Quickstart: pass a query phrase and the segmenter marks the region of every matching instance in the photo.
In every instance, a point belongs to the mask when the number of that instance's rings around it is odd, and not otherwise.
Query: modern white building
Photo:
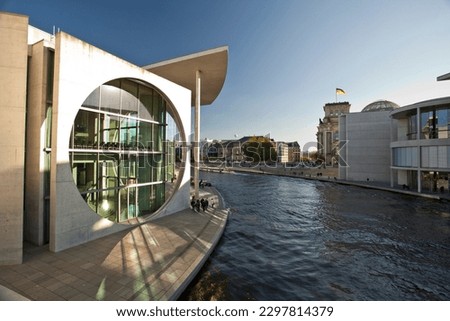
[[[0,114],[2,119],[0,165],[0,264],[21,264],[24,240],[37,245],[49,244],[50,251],[60,251],[159,217],[174,213],[187,207],[190,196],[190,145],[198,146],[198,140],[188,141],[191,130],[191,105],[196,107],[196,134],[200,131],[199,106],[211,104],[218,95],[224,83],[227,68],[228,48],[222,47],[144,67],[140,67],[108,53],[64,32],[49,34],[28,25],[28,16],[0,12]]]
[[[339,117],[339,178],[350,181],[369,181],[390,184],[390,166],[391,158],[389,145],[391,141],[391,126],[395,126],[394,122],[391,124],[390,114],[392,110],[396,110],[399,106],[391,101],[381,100],[372,103],[363,108],[361,112],[345,114]]]
[[[420,102],[400,108],[392,112],[390,117],[398,123],[398,129],[393,131],[393,139],[390,145],[392,153],[392,179],[391,183],[392,187],[400,185],[406,188],[420,192],[435,193],[449,193],[450,169],[450,97],[444,97]],[[450,74],[438,77],[438,80],[450,79]]]

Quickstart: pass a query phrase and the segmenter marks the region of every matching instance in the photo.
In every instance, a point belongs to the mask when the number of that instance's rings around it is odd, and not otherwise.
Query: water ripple
[[[198,299],[195,294],[200,287],[222,286],[221,296],[213,299],[232,300],[450,300],[450,211],[448,203],[444,203],[384,192],[328,183],[273,176],[239,175],[204,173],[203,178],[213,183],[223,195],[227,206],[232,209],[226,230],[218,246],[198,277],[181,299]],[[216,277],[216,281],[210,279],[212,272]]]

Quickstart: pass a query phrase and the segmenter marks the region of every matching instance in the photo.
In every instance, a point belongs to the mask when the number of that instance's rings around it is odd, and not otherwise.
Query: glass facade
[[[409,140],[416,140],[417,138],[417,113],[411,114],[413,115],[408,116],[408,131],[407,136]]]
[[[450,176],[449,172],[443,172],[432,171],[428,172],[421,172],[421,179],[422,191],[433,193],[448,193],[450,188],[449,181]]]
[[[450,146],[422,146],[420,155],[420,164],[421,168],[444,169],[450,168]],[[418,167],[418,160],[417,147],[401,147],[393,149],[393,165],[399,167]]]
[[[119,79],[107,83],[95,89],[82,105],[75,119],[72,130],[69,150],[71,162],[72,175],[80,193],[91,209],[103,217],[113,221],[118,222],[153,213],[162,206],[166,198],[166,182],[174,172],[169,170],[167,164],[173,164],[173,144],[166,141],[167,118],[171,119],[167,112],[167,103],[163,96],[154,88],[128,79]]]
[[[424,168],[432,168],[439,169],[450,168],[450,146],[425,146],[421,148],[421,166]]]
[[[407,119],[407,140],[416,140],[418,146],[412,147],[396,147],[392,149],[393,161],[393,166],[398,167],[403,167],[410,170],[399,171],[399,176],[402,182],[407,182],[407,186],[411,188],[417,188],[419,192],[438,193],[448,193],[450,190],[450,146],[447,141],[450,137],[450,105],[447,98],[446,102],[441,104],[432,104],[418,108],[408,110],[404,113],[398,114],[395,118],[402,120]],[[398,132],[399,136],[403,135],[403,130]]]
[[[394,148],[393,151],[393,162],[394,166],[401,167],[416,167],[418,166],[417,147],[402,147],[400,148]]]
[[[421,111],[420,115],[421,129],[421,139],[442,139],[449,138],[450,126],[450,105],[445,108],[436,108],[429,110],[425,111]]]
[[[407,136],[409,140],[413,140],[417,139],[420,133],[420,139],[441,139],[450,138],[450,106],[446,106],[444,107],[440,107],[428,108],[424,110],[420,111],[420,129],[417,128],[417,113],[415,112],[409,115],[407,119],[408,121],[408,131]]]

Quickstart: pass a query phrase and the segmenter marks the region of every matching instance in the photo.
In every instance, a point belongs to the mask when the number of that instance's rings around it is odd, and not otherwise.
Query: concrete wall
[[[23,230],[23,206],[24,184],[25,117],[26,107],[27,54],[28,50],[27,41],[28,31],[28,17],[0,12],[0,117],[1,121],[0,132],[0,237],[0,264],[16,264],[22,262]]]
[[[398,170],[397,180],[397,184],[400,185],[408,185],[408,181],[407,170]]]
[[[44,166],[46,129],[46,108],[47,102],[50,97],[47,97],[47,85],[49,66],[48,67],[50,53],[48,48],[44,46],[44,41],[40,41],[30,47],[28,89],[27,114],[26,165],[25,190],[25,220],[24,239],[38,245],[44,245],[44,197],[49,196],[44,194]]]
[[[191,92],[184,88],[105,52],[65,33],[58,33],[56,37],[55,52],[55,73],[53,93],[53,113],[52,136],[51,170],[50,219],[50,250],[59,251],[120,230],[127,228],[127,224],[118,224],[102,218],[90,209],[79,193],[73,180],[69,162],[69,141],[71,129],[76,115],[82,103],[95,88],[108,81],[119,78],[132,78],[139,79],[153,85],[163,92],[177,109],[185,133],[190,133]],[[181,180],[180,188],[171,199],[167,207],[161,210],[161,215],[166,215],[182,209],[188,207],[190,181],[189,162],[189,156],[186,164],[187,168]]]
[[[346,162],[348,166],[346,169],[346,174],[342,171],[339,173],[347,176],[341,178],[353,181],[365,181],[367,180],[386,183],[390,183],[390,166],[391,161],[390,152],[391,130],[391,120],[389,116],[390,111],[379,111],[377,112],[368,112],[354,113],[346,115],[346,127],[345,125],[347,143],[346,148],[347,155]]]
[[[407,134],[408,132],[408,119],[399,119],[397,122],[397,136],[395,140],[396,141],[403,141],[408,140]]]
[[[347,160],[347,133],[346,128],[347,120],[346,115],[341,115],[339,118],[339,138],[340,148],[338,152],[339,164],[339,170],[338,172],[339,178],[343,179],[347,179],[347,171],[348,167]]]

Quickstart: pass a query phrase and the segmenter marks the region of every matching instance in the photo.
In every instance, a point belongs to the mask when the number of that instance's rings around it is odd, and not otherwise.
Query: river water
[[[183,295],[182,300],[345,300],[450,300],[450,203],[375,190],[324,182],[284,177],[244,174],[201,173],[201,178],[210,182],[219,190],[231,211],[228,223],[222,239],[198,276]]]

